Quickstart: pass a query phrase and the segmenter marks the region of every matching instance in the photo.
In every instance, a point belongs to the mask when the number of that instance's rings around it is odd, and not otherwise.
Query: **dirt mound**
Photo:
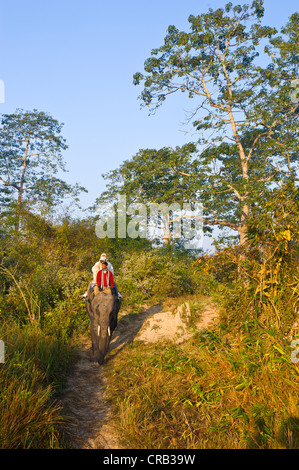
[[[189,326],[191,317],[190,306],[188,302],[186,302],[172,311],[164,311],[153,314],[146,319],[135,340],[150,343],[160,342],[164,340],[169,340],[174,341],[177,345],[191,338],[193,334],[190,330],[190,326]],[[196,324],[196,329],[202,329],[207,328],[215,321],[218,316],[217,310],[213,304],[210,304],[205,307],[204,313]]]
[[[189,303],[185,303],[180,306],[174,311],[164,311],[153,314],[145,320],[144,324],[135,339],[135,341],[141,341],[147,343],[151,343],[160,342],[164,340],[172,340],[179,344],[192,335],[188,329],[188,324],[191,316]]]

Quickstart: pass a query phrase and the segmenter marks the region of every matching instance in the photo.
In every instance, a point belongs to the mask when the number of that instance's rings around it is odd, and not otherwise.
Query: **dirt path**
[[[177,343],[181,342],[190,337],[190,333],[186,327],[190,309],[188,313],[188,303],[185,303],[174,312],[162,312],[162,307],[158,305],[148,308],[142,313],[135,315],[120,314],[119,319],[121,319],[115,331],[103,367],[89,361],[91,346],[90,338],[81,338],[79,350],[79,357],[72,374],[68,379],[67,387],[63,396],[64,412],[70,419],[68,434],[71,439],[75,448],[84,449],[122,449],[121,445],[118,441],[109,405],[105,397],[105,390],[107,386],[105,375],[105,367],[109,367],[109,363],[118,352],[130,342],[136,340],[147,342],[161,341],[165,339],[174,338]],[[208,304],[201,316],[196,328],[207,328],[219,315],[214,305]]]

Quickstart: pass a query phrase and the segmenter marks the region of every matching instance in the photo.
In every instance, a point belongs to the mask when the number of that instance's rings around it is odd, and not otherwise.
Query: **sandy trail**
[[[105,375],[105,367],[109,367],[109,363],[118,352],[130,342],[134,340],[141,341],[148,343],[172,339],[178,343],[190,338],[190,332],[187,327],[186,320],[188,321],[188,303],[185,303],[174,312],[168,312],[162,311],[162,305],[155,305],[136,315],[129,315],[120,312],[119,318],[120,322],[113,335],[108,354],[102,367],[95,363],[89,361],[91,346],[90,338],[82,338],[79,347],[79,356],[72,373],[68,379],[67,386],[62,399],[64,407],[64,413],[70,420],[67,431],[68,436],[72,441],[74,447],[80,449],[119,449],[123,448],[119,442],[114,426],[109,404],[105,396],[105,390],[107,386]],[[196,326],[200,329],[209,327],[217,318],[218,314],[217,310],[213,304],[209,304],[204,309]]]

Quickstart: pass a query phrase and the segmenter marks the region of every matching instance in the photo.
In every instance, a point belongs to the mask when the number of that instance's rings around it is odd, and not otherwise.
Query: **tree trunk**
[[[22,192],[19,190],[17,203],[15,213],[16,221],[15,219],[14,232],[15,236],[17,236],[19,232],[20,226],[21,211],[22,199]]]
[[[18,190],[18,197],[16,209],[16,213],[15,232],[15,236],[17,236],[19,232],[20,226],[20,222],[22,206],[22,202],[24,187],[26,170],[28,161],[28,152],[30,141],[30,137],[29,137],[26,144],[25,154],[23,160],[23,166],[21,178],[20,183]]]
[[[240,226],[238,229],[240,236],[240,253],[238,261],[238,277],[243,279],[245,278],[243,269],[242,268],[242,262],[244,262],[246,258],[246,255],[244,249],[245,249],[245,245],[247,238],[247,219],[249,215],[249,207],[246,203],[242,208],[241,222]]]
[[[239,229],[240,239],[240,245],[242,248],[245,243],[247,238],[246,232],[247,226],[247,221],[249,214],[249,206],[246,204],[245,204],[242,209],[241,222]]]

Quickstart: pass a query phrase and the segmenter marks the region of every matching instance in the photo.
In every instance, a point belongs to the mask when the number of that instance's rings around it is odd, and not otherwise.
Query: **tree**
[[[277,35],[276,29],[260,24],[264,13],[263,0],[254,0],[250,6],[246,4],[233,6],[231,2],[222,9],[209,9],[208,13],[189,17],[190,33],[181,31],[170,25],[162,47],[152,50],[151,57],[145,61],[145,74],[139,73],[134,74],[134,85],[145,84],[139,99],[154,112],[169,96],[178,92],[187,93],[188,97],[197,101],[190,118],[194,126],[201,134],[198,144],[200,154],[194,163],[193,168],[197,167],[196,174],[190,171],[190,178],[196,178],[200,200],[204,205],[205,223],[210,226],[228,227],[238,232],[241,246],[245,243],[247,222],[251,207],[276,184],[283,180],[296,177],[298,158],[298,125],[299,111],[298,101],[289,99],[292,92],[292,81],[298,77],[298,13],[292,15],[286,27],[282,29],[283,37]],[[259,64],[258,57],[263,44],[265,52],[268,62],[264,67]]]
[[[155,240],[162,239],[165,244],[170,246],[187,233],[182,232],[175,234],[174,227],[175,222],[181,226],[181,221],[184,217],[184,203],[190,203],[196,200],[197,186],[190,184],[189,172],[192,171],[192,160],[197,147],[193,144],[187,144],[181,147],[177,146],[175,149],[167,147],[158,150],[154,149],[142,149],[129,160],[123,162],[120,167],[103,175],[108,182],[106,191],[97,199],[96,203],[117,203],[117,195],[125,195],[127,204],[137,204],[141,203],[147,206],[147,216],[149,231],[148,236]],[[152,211],[160,209],[160,222],[153,217]],[[129,216],[126,224],[130,222]]]
[[[59,170],[65,171],[65,166],[62,157],[62,151],[67,149],[66,141],[61,135],[62,125],[48,114],[35,110],[31,112],[17,109],[15,114],[2,115],[0,133],[0,180],[1,184],[0,191],[2,209],[13,208],[15,233],[19,232],[22,210],[26,207],[32,210],[40,203],[44,203],[51,208],[65,197],[70,196],[76,199],[80,191],[85,190],[77,185],[70,185],[55,176]]]

